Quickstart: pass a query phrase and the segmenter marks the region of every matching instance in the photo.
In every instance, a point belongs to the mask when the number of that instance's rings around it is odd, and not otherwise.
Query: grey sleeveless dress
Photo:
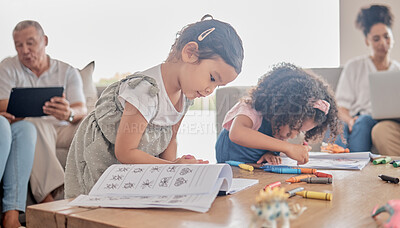
[[[96,107],[81,123],[75,135],[69,150],[65,173],[65,197],[68,198],[76,197],[81,194],[88,194],[91,189],[104,171],[111,165],[120,163],[116,158],[114,150],[116,136],[123,111],[123,107],[118,99],[119,89],[122,82],[128,81],[128,85],[133,89],[138,85],[144,83],[148,88],[148,92],[151,97],[156,97],[159,102],[159,89],[155,79],[141,74],[134,74],[120,81],[113,83],[105,89],[96,103]],[[172,137],[172,126],[161,126],[151,123],[158,114],[159,104],[157,101],[157,113],[149,122],[139,144],[138,149],[157,157],[166,149],[170,142]],[[186,98],[184,109],[185,114],[192,102]]]

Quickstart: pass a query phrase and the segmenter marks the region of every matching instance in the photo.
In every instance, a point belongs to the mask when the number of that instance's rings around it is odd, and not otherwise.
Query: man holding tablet
[[[22,21],[17,24],[13,31],[13,36],[15,47],[17,52],[17,56],[6,58],[0,64],[0,112],[6,112],[8,101],[12,88],[29,87],[63,87],[64,89],[62,96],[55,96],[45,103],[43,107],[43,112],[47,116],[24,118],[34,124],[37,130],[37,140],[33,165],[30,181],[31,189],[35,199],[38,203],[52,201],[56,198],[63,197],[56,194],[62,188],[64,181],[64,171],[56,156],[56,144],[61,135],[74,135],[64,133],[74,131],[80,121],[87,113],[84,96],[81,77],[77,69],[61,61],[54,59],[47,55],[45,49],[48,43],[48,39],[39,23],[35,21]],[[9,122],[12,123],[21,119],[11,115],[7,115]],[[68,140],[72,141],[72,137]]]

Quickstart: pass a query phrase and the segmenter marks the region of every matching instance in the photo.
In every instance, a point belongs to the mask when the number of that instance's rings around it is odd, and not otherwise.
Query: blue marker
[[[279,168],[273,167],[269,169],[264,169],[264,171],[277,173],[284,174],[301,174],[301,170],[300,169],[288,168]]]
[[[237,166],[238,168],[239,164],[244,164],[244,162],[241,162],[229,160],[230,161],[226,161],[224,162],[232,166]]]

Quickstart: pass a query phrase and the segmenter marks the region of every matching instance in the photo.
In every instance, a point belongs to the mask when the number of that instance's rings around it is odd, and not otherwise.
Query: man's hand
[[[5,117],[8,121],[10,123],[11,123],[15,120],[15,116],[9,113],[5,112],[0,112],[0,115]]]
[[[71,110],[70,105],[68,101],[65,97],[64,93],[62,97],[52,97],[48,103],[47,101],[43,107],[43,112],[46,114],[53,116],[59,120],[68,120],[69,114],[70,116]]]

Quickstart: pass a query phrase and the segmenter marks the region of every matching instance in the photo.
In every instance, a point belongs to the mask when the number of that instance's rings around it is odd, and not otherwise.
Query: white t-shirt
[[[344,67],[344,68],[339,79],[336,91],[336,98],[338,106],[343,107],[349,110],[351,117],[358,113],[371,115],[372,109],[371,111],[370,90],[368,74],[372,72],[378,72],[374,64],[369,56],[360,56],[350,60]],[[400,71],[400,63],[394,60],[392,60],[390,65],[388,71]]]
[[[174,125],[179,122],[185,113],[184,108],[182,108],[181,112],[178,112],[170,100],[165,89],[161,73],[161,64],[139,73],[155,79],[159,89],[159,110],[157,115],[154,119],[153,118],[156,113],[158,101],[157,100],[157,96],[150,96],[148,91],[148,87],[145,83],[141,83],[133,89],[128,85],[129,80],[121,83],[118,98],[122,106],[125,108],[125,102],[128,102],[137,108],[139,112],[143,115],[148,123],[152,118],[153,122],[151,123],[161,126],[169,126]],[[181,107],[187,107],[186,106],[186,98],[182,93],[183,98]]]
[[[18,56],[15,56],[4,59],[0,64],[0,100],[9,99],[11,89],[15,87],[43,87],[60,86],[64,87],[64,92],[70,104],[81,102],[84,104],[86,103],[83,88],[82,79],[77,69],[64,62],[49,57],[50,65],[48,70],[38,77],[28,68],[19,62]],[[45,116],[41,118],[51,119],[55,122],[60,122],[53,117],[49,116]],[[64,123],[66,121],[60,121]]]

